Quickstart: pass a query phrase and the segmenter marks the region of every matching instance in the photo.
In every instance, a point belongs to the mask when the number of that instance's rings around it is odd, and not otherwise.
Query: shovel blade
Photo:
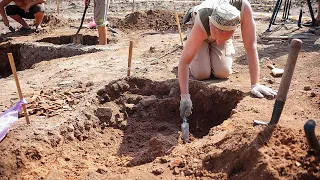
[[[76,34],[72,36],[72,43],[77,44],[83,44],[83,38],[82,34]]]
[[[185,143],[189,141],[189,123],[184,122],[181,124],[182,138],[183,142]]]

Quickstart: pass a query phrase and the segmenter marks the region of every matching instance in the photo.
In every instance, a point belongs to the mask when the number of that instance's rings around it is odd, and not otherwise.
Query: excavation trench
[[[38,42],[43,42],[50,43],[58,45],[70,44],[74,44],[76,42],[73,42],[73,36],[75,35],[67,35],[63,36],[53,37],[48,37],[35,41]],[[83,35],[82,37],[83,43],[82,41],[82,45],[91,46],[98,45],[99,43],[99,38],[96,36],[87,35]],[[107,44],[115,44],[118,42],[118,38],[113,37],[109,37],[107,40]]]
[[[172,147],[181,142],[180,131],[180,126],[182,122],[179,113],[180,92],[177,80],[170,80],[162,82],[155,82],[147,79],[131,78],[120,79],[105,86],[105,88],[98,91],[98,95],[100,106],[95,112],[101,123],[107,126],[123,129],[124,135],[118,153],[119,155],[124,154],[130,154],[136,157],[127,165],[138,165],[153,161],[155,157],[162,156]],[[219,125],[225,120],[229,118],[232,111],[243,97],[243,92],[237,90],[215,87],[209,87],[199,82],[190,81],[190,92],[193,103],[193,114],[189,117],[191,141],[198,139],[207,135],[212,127]],[[107,108],[110,115],[103,115]]]
[[[22,70],[31,68],[33,64],[40,63],[38,62],[45,61],[65,57],[70,57],[83,54],[97,52],[103,50],[95,47],[82,46],[70,45],[54,45],[46,43],[31,43],[13,44],[9,42],[0,44],[0,77],[6,77],[12,74],[8,58],[7,53],[12,53],[14,58],[17,70]],[[89,43],[90,41],[84,41]]]
[[[45,42],[59,45],[66,44],[72,44],[72,36],[74,35],[65,35],[67,36],[51,37],[44,38],[42,39],[35,42]],[[97,45],[99,44],[98,40],[99,40],[97,36],[83,35],[83,45]]]

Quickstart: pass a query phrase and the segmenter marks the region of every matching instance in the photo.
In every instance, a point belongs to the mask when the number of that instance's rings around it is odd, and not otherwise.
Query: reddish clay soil
[[[110,5],[110,26],[118,33],[108,32],[108,46],[98,46],[97,30],[84,28],[80,32],[85,36],[83,45],[72,44],[72,37],[78,29],[84,6],[82,1],[64,1],[59,16],[55,12],[55,4],[49,1],[43,29],[40,33],[20,34],[8,33],[1,35],[0,42],[0,111],[3,112],[18,100],[18,95],[7,57],[8,51],[13,53],[23,94],[28,102],[27,108],[31,123],[27,125],[22,113],[19,119],[11,128],[5,139],[0,144],[0,179],[35,179],[58,180],[71,179],[220,179],[320,179],[320,170],[319,159],[309,148],[303,127],[308,119],[320,120],[320,41],[319,36],[315,34],[317,29],[298,28],[293,17],[288,21],[273,25],[270,32],[266,32],[270,15],[268,1],[262,1],[260,8],[254,6],[258,40],[257,44],[260,60],[260,83],[278,90],[282,77],[273,77],[267,65],[271,63],[277,67],[284,68],[288,57],[289,43],[292,38],[300,38],[303,42],[280,121],[276,126],[253,126],[253,120],[270,121],[275,99],[255,99],[250,93],[250,79],[248,71],[248,64],[242,41],[240,29],[235,32],[234,43],[236,50],[233,67],[233,74],[227,79],[217,79],[213,77],[204,81],[190,80],[189,88],[193,105],[193,113],[188,120],[190,124],[190,142],[184,144],[181,139],[179,108],[180,94],[177,77],[177,66],[182,50],[171,1],[155,2],[157,6],[152,6],[148,3],[138,2],[136,12],[130,14],[131,4],[124,2]],[[128,48],[130,39],[134,43],[131,76],[127,77]],[[181,19],[184,11],[195,2],[175,4]],[[84,25],[92,16],[93,8],[90,6]],[[320,140],[320,129],[317,125],[315,132]],[[9,32],[4,25],[0,23],[0,29]],[[300,10],[294,5],[292,15]],[[187,35],[183,26],[183,36]]]

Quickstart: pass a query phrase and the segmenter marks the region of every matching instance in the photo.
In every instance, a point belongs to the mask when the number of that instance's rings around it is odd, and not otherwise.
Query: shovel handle
[[[85,16],[86,12],[88,8],[88,5],[86,5],[84,11],[81,21],[81,23],[78,30],[77,29],[76,35],[79,33],[82,27]],[[90,1],[89,2],[90,4]]]
[[[280,86],[278,91],[276,99],[280,101],[281,101],[285,102],[293,74],[298,56],[302,46],[302,41],[299,39],[293,39],[290,44],[290,48],[288,58],[285,67],[283,76],[281,80]]]
[[[302,46],[302,41],[299,39],[293,39],[290,44],[289,56],[288,57],[285,67],[284,72],[277,95],[273,110],[272,116],[269,124],[277,124],[279,120],[284,106],[291,81],[296,63],[298,56]]]

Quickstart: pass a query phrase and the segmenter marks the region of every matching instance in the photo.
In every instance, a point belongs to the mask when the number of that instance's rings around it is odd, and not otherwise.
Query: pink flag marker
[[[7,133],[12,124],[18,119],[18,113],[22,110],[22,106],[23,104],[27,104],[27,102],[23,97],[23,99],[17,102],[14,106],[7,110],[3,113],[0,116],[0,140],[1,142]]]

